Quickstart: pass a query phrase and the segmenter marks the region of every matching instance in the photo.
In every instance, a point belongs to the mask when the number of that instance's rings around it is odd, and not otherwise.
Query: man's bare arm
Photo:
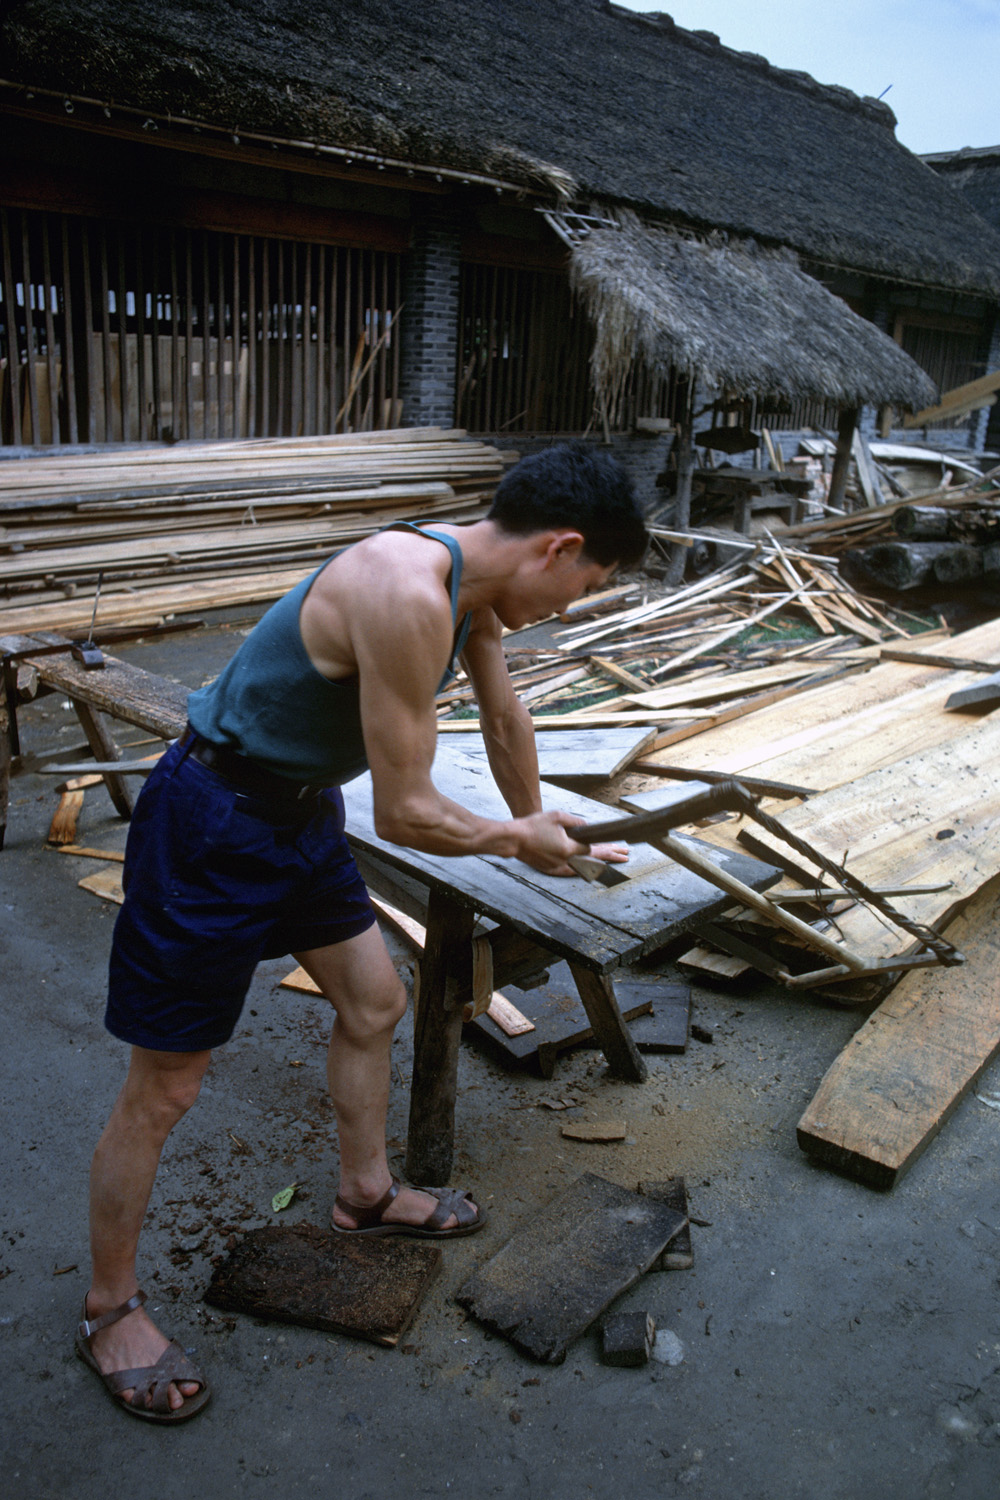
[[[529,712],[514,692],[503,651],[501,625],[492,609],[482,609],[474,614],[462,661],[476,697],[486,752],[494,780],[515,817],[528,815],[542,809],[534,728]]]
[[[563,868],[568,855],[583,851],[565,830],[575,821],[570,815],[534,809],[510,820],[484,819],[442,794],[433,784],[431,772],[436,744],[435,693],[451,645],[452,625],[448,599],[420,580],[397,580],[392,611],[384,610],[384,600],[359,601],[352,623],[352,638],[360,676],[362,722],[373,785],[375,828],[381,838],[425,852],[446,855],[485,853],[522,860],[545,872]]]

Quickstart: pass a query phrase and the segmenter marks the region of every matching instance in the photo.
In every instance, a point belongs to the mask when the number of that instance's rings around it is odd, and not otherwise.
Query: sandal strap
[[[78,1326],[79,1336],[86,1340],[102,1329],[123,1318],[146,1302],[147,1294],[140,1289],[123,1304],[109,1312],[88,1321],[86,1296],[83,1307],[83,1317]]]
[[[401,1185],[398,1179],[392,1178],[390,1186],[384,1195],[374,1205],[355,1205],[337,1194],[335,1204],[355,1219],[357,1229],[365,1229],[378,1226],[381,1222],[384,1211],[393,1201],[400,1191]]]
[[[156,1363],[151,1366],[113,1372],[103,1377],[106,1385],[116,1395],[133,1388],[134,1394],[127,1404],[138,1408],[160,1412],[170,1412],[169,1388],[172,1383],[185,1382],[196,1383],[205,1388],[204,1377],[176,1341],[171,1341]],[[147,1403],[146,1396],[151,1395],[151,1401]]]
[[[437,1205],[423,1224],[423,1228],[435,1230],[443,1228],[450,1216],[454,1215],[460,1227],[474,1222],[478,1218],[478,1214],[467,1192],[461,1189],[422,1187],[418,1191],[426,1193],[438,1199]]]

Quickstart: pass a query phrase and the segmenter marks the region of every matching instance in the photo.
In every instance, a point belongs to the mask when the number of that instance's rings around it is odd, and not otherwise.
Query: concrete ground
[[[124,1049],[102,1030],[106,961],[116,908],[77,887],[99,864],[45,847],[57,780],[28,771],[15,778],[6,847],[0,857],[0,925],[6,1161],[0,1205],[0,1470],[4,1500],[96,1500],[109,1492],[139,1500],[187,1500],[191,1496],[498,1496],[548,1500],[689,1493],[710,1500],[993,1499],[1000,1486],[1000,1182],[996,1169],[1000,1114],[976,1097],[1000,1091],[993,1069],[896,1189],[884,1196],[812,1166],[795,1144],[795,1121],[863,1015],[762,984],[738,994],[695,989],[693,1019],[713,1040],[691,1042],[686,1055],[652,1058],[646,1085],[617,1084],[589,1049],[563,1057],[551,1082],[505,1071],[466,1044],[461,1061],[455,1181],[473,1187],[492,1215],[482,1234],[444,1246],[444,1267],[398,1349],[212,1311],[200,1298],[230,1229],[276,1223],[271,1196],[294,1180],[299,1193],[282,1220],[327,1223],[338,1156],[323,1078],[324,1004],[277,986],[292,962],[270,962],[258,972],[237,1037],[217,1055],[200,1100],[168,1143],[143,1246],[141,1276],[161,1325],[196,1353],[215,1389],[208,1411],[173,1431],[120,1414],[73,1352],[72,1333],[87,1282],[86,1181],[89,1158],[124,1071]],[[693,1269],[646,1275],[618,1305],[648,1312],[681,1342],[682,1361],[626,1370],[602,1365],[596,1331],[581,1337],[560,1367],[536,1364],[465,1316],[454,1297],[468,1275],[584,1170],[633,1186],[642,1178],[684,1175],[695,1219]],[[118,653],[193,686],[215,673],[237,644],[239,629],[216,626]],[[53,695],[21,713],[28,767],[75,758],[82,737],[70,710]],[[574,1096],[576,1118],[625,1117],[627,1140],[606,1146],[568,1141],[547,1101]],[[91,846],[123,848],[125,831],[101,787],[87,793],[78,836]],[[411,1043],[408,1019],[398,1033],[389,1135],[401,1167]],[[407,979],[409,954],[393,947]]]

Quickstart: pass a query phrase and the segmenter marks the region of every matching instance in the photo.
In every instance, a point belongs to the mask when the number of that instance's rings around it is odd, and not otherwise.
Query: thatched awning
[[[632,214],[620,214],[618,227],[598,228],[571,247],[571,279],[594,323],[596,337],[592,361],[595,384],[612,410],[628,370],[636,360],[665,377],[673,369],[730,394],[831,401],[845,408],[877,403],[915,409],[936,399],[936,387],[918,365],[890,338],[803,271],[793,251],[762,248],[752,242],[685,236],[645,224]]]

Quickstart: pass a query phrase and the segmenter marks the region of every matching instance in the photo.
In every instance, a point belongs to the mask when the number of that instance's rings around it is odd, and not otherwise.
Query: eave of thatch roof
[[[571,279],[596,327],[592,361],[595,384],[612,406],[629,368],[636,360],[666,377],[673,368],[716,388],[742,395],[831,400],[845,407],[887,403],[913,410],[937,398],[934,385],[913,360],[892,340],[803,271],[792,251],[763,248],[749,241],[706,240],[649,226],[624,213],[618,227],[597,228],[572,246]]]
[[[808,257],[888,277],[1000,297],[1000,239],[937,175],[895,140],[889,108],[726,48],[705,34],[682,31],[666,16],[635,15],[600,0],[440,0],[431,5],[391,0],[129,0],[6,0],[0,30],[0,74],[16,83],[149,111],[161,119],[187,115],[233,131],[256,131],[328,145],[369,148],[406,161],[491,174],[549,193],[557,181],[579,183],[581,198],[624,204],[674,222],[790,245]]]

